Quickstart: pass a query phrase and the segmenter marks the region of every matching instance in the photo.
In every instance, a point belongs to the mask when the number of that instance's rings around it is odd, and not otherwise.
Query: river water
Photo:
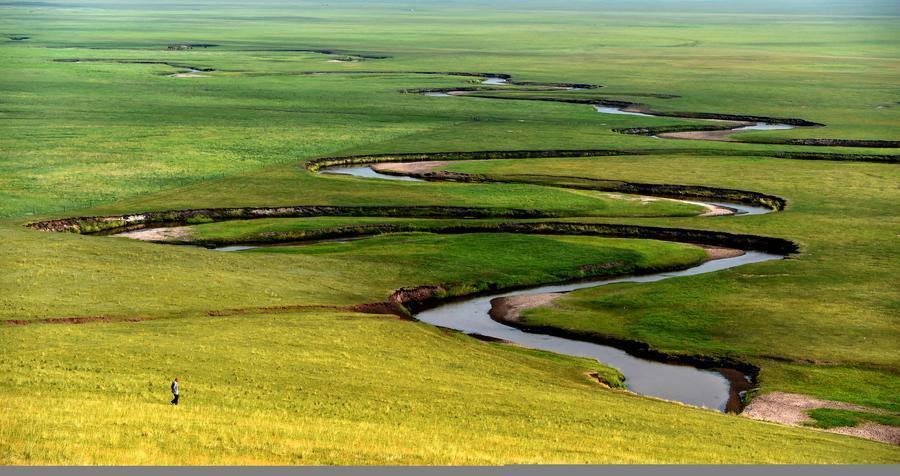
[[[700,369],[691,366],[657,362],[633,356],[624,351],[614,347],[547,335],[527,332],[500,323],[490,318],[491,301],[495,298],[550,293],[567,292],[580,289],[623,283],[645,283],[713,272],[738,266],[784,258],[779,255],[750,251],[738,257],[710,261],[686,270],[639,276],[581,282],[569,284],[544,286],[453,302],[415,314],[416,319],[438,326],[449,328],[470,334],[476,334],[505,340],[530,348],[544,350],[568,355],[591,358],[620,370],[626,378],[625,382],[629,390],[642,395],[652,396],[696,406],[724,411],[731,395],[731,383],[719,371]]]

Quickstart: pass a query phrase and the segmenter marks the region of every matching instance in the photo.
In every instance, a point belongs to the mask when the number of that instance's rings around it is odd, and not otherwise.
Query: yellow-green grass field
[[[597,363],[541,354],[443,332],[426,325],[367,315],[318,312],[209,318],[200,316],[132,323],[99,323],[79,325],[37,325],[0,328],[12,357],[2,361],[4,411],[0,419],[3,462],[10,464],[61,463],[76,464],[456,464],[651,462],[896,462],[896,450],[888,446],[808,429],[793,429],[637,397],[603,387],[586,374],[598,369]],[[169,406],[168,378],[174,374],[182,376],[182,398],[179,407]]]
[[[652,0],[652,9],[603,0],[568,2],[431,2],[401,3],[309,2],[199,3],[104,0],[0,3],[0,321],[0,464],[497,464],[520,463],[898,463],[898,447],[820,430],[874,420],[896,426],[900,403],[900,283],[897,279],[900,181],[897,163],[774,158],[778,153],[833,153],[886,158],[898,149],[663,140],[613,132],[614,128],[709,123],[673,118],[597,114],[589,105],[460,97],[425,97],[408,89],[478,86],[479,77],[421,72],[510,73],[515,80],[604,84],[604,88],[545,93],[561,97],[638,101],[658,110],[798,117],[827,127],[744,133],[745,141],[799,138],[900,140],[898,17],[889,2],[762,2],[752,11],[732,3]],[[393,316],[351,313],[351,305],[384,301],[399,287],[441,283],[457,294],[581,278],[614,261],[624,273],[683,268],[705,259],[696,246],[649,240],[487,233],[427,234],[429,227],[509,221],[358,216],[247,220],[192,225],[188,238],[251,241],[265,234],[379,224],[407,225],[416,230],[353,241],[229,253],[109,237],[35,231],[22,225],[43,219],[210,207],[266,207],[290,205],[441,206],[532,209],[555,215],[554,220],[716,230],[793,240],[801,251],[787,259],[686,278],[581,290],[523,316],[530,323],[645,342],[662,352],[732,359],[761,367],[756,394],[779,390],[874,407],[883,413],[813,412],[810,426],[794,428],[632,395],[597,383],[593,371],[618,388],[624,376],[600,363],[482,341]],[[604,149],[645,153],[604,157],[467,161],[442,166],[449,171],[485,174],[504,183],[415,183],[320,175],[303,167],[312,158],[357,154],[528,149]],[[777,195],[789,203],[782,212],[750,217],[702,217],[697,205],[557,187],[563,176],[732,188]],[[183,378],[183,406],[169,407],[168,384],[176,374]],[[191,77],[170,77],[190,67],[205,69]]]

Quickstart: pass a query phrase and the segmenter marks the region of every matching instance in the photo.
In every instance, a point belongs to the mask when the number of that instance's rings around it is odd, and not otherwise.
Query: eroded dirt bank
[[[189,227],[186,226],[182,227],[164,227],[145,229],[141,229],[120,233],[115,236],[119,236],[144,241],[159,242],[186,239],[189,235]]]
[[[237,220],[247,220],[261,218],[293,218],[331,216],[359,217],[366,216],[417,218],[558,218],[558,215],[535,210],[521,209],[437,206],[413,206],[399,207],[365,206],[357,207],[298,205],[299,206],[267,207],[218,208],[189,209],[145,212],[125,215],[88,216],[39,221],[26,224],[28,228],[44,231],[90,234],[113,231],[122,232],[153,227],[169,227],[178,225]]]
[[[421,162],[404,162],[382,163],[374,164],[370,167],[378,172],[386,174],[415,175],[425,174],[434,172],[438,168],[450,164],[450,161],[423,161]]]

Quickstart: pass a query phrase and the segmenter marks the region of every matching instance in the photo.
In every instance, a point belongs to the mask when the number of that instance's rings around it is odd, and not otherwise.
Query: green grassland
[[[788,260],[761,264],[649,286],[627,284],[577,291],[558,301],[559,307],[536,309],[526,313],[525,322],[635,339],[669,352],[738,355],[762,364],[762,389],[794,391],[900,410],[896,396],[899,389],[897,352],[884,352],[898,343],[896,279],[872,271],[900,252],[895,234],[900,218],[889,205],[900,199],[896,186],[900,173],[893,165],[795,161],[766,158],[648,157],[609,157],[595,160],[575,159],[465,162],[446,167],[455,171],[492,174],[514,179],[516,173],[565,175],[658,183],[678,183],[743,188],[781,196],[788,200],[788,209],[775,214],[727,219],[690,218],[677,220],[680,226],[787,237],[800,244],[802,253]],[[656,219],[639,223],[664,224]]]
[[[667,352],[727,357],[760,365],[760,391],[780,390],[879,407],[889,415],[813,414],[820,427],[875,419],[895,425],[900,383],[897,279],[897,165],[766,158],[779,150],[891,155],[897,150],[664,140],[614,133],[613,128],[704,123],[678,119],[597,114],[587,105],[462,97],[426,97],[403,90],[477,85],[478,78],[414,72],[487,72],[512,74],[516,80],[599,83],[604,89],[548,92],[553,96],[635,100],[659,110],[799,117],[828,127],[742,134],[744,140],[799,138],[900,140],[898,19],[885,3],[761,2],[762,13],[690,0],[658,0],[653,10],[607,1],[488,3],[267,2],[198,4],[104,0],[0,5],[0,243],[0,319],[31,324],[0,326],[4,360],[0,364],[0,464],[450,464],[652,462],[900,462],[898,448],[807,428],[790,428],[645,398],[603,387],[586,374],[597,370],[608,382],[621,383],[619,373],[598,363],[480,341],[394,317],[354,314],[343,307],[382,300],[398,287],[449,283],[456,294],[497,286],[518,286],[583,277],[585,266],[617,260],[633,272],[684,267],[704,259],[698,247],[648,240],[497,234],[391,234],[355,241],[226,253],[116,238],[33,231],[21,225],[46,218],[191,208],[299,205],[429,205],[536,209],[570,220],[718,230],[790,239],[802,247],[791,259],[651,284],[613,286],[579,291],[524,316],[529,322],[640,340]],[[657,151],[648,155],[460,162],[444,168],[512,180],[521,173],[738,188],[787,198],[786,211],[757,217],[700,218],[694,205],[521,183],[404,183],[315,174],[302,165],[314,157],[403,152],[588,148]],[[464,221],[366,217],[321,217],[208,223],[189,227],[192,237],[250,241],[259,234],[390,223],[423,227]],[[168,378],[183,376],[185,406],[167,406]],[[107,321],[76,325],[31,322],[80,315]],[[169,77],[189,66],[216,70],[184,78]],[[218,46],[168,51],[167,44],[210,43]],[[389,57],[330,62],[354,53]],[[335,307],[300,311],[299,306]]]
[[[102,316],[119,319],[164,317],[173,313],[289,305],[347,306],[360,303],[383,302],[396,288],[426,284],[454,284],[462,291],[494,284],[503,288],[585,277],[581,267],[620,260],[630,269],[647,271],[659,268],[688,266],[703,259],[703,252],[694,247],[654,241],[491,234],[445,236],[378,237],[362,241],[236,253],[215,252],[193,247],[156,245],[119,238],[83,237],[53,237],[45,242],[41,254],[13,253],[21,263],[10,268],[6,278],[13,287],[1,297],[3,319],[36,319],[49,317]],[[27,248],[27,238],[7,241],[14,249]]]
[[[822,408],[810,411],[810,416],[815,420],[812,426],[823,428],[846,427],[846,426],[853,427],[867,421],[896,426],[900,426],[900,421],[896,415],[889,415],[869,413],[857,411]]]
[[[633,13],[558,14],[539,21],[544,12],[479,11],[480,22],[472,23],[466,10],[434,6],[408,18],[409,10],[398,4],[355,10],[342,3],[331,8],[309,3],[290,8],[275,2],[261,5],[255,15],[239,7],[218,14],[190,11],[190,20],[164,3],[151,10],[129,1],[129,7],[102,9],[74,4],[72,8],[6,7],[0,30],[29,33],[29,40],[4,42],[0,57],[8,72],[1,77],[6,159],[0,170],[0,216],[91,206],[316,156],[350,150],[372,152],[572,147],[659,148],[659,140],[615,134],[611,128],[685,123],[676,119],[599,115],[586,106],[477,99],[429,98],[397,92],[409,88],[466,85],[470,78],[411,75],[295,75],[305,71],[477,71],[510,73],[520,80],[590,82],[608,86],[585,94],[668,93],[680,99],[642,99],[656,109],[800,117],[829,125],[825,129],[765,132],[754,136],[899,139],[894,125],[900,119],[893,79],[897,66],[892,18],[789,17],[745,15],[668,15],[664,18]],[[177,69],[162,65],[104,62],[60,63],[51,60],[72,58],[159,61],[217,69],[206,78],[169,78]],[[391,55],[390,59],[328,64],[336,56],[302,52],[254,51],[292,48],[328,48]],[[221,45],[184,51],[167,51],[166,44],[194,42]],[[665,148],[722,148],[721,144],[665,141]],[[734,150],[785,148],[733,144]],[[223,32],[223,20],[240,26]],[[280,19],[268,12],[293,11]],[[535,35],[536,21],[547,34]],[[801,45],[787,40],[803,37]]]
[[[2,361],[4,411],[0,417],[3,462],[27,463],[246,464],[415,464],[493,464],[509,462],[616,462],[759,461],[774,462],[895,461],[896,451],[888,446],[804,429],[793,429],[637,397],[601,387],[586,374],[597,369],[597,363],[531,352],[445,333],[426,325],[357,314],[296,314],[201,317],[131,323],[0,328],[12,357]],[[175,372],[183,376],[182,406],[171,407],[159,388],[167,385],[164,375]]]

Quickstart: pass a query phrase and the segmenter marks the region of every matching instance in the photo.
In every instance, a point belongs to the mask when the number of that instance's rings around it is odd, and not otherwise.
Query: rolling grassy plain
[[[655,183],[677,183],[749,189],[785,197],[789,203],[785,211],[768,215],[728,218],[679,218],[678,226],[787,237],[801,245],[801,253],[788,259],[647,286],[627,284],[577,291],[557,301],[558,307],[529,310],[524,317],[526,322],[639,340],[674,353],[739,355],[762,364],[761,389],[791,391],[897,410],[900,381],[891,369],[897,369],[896,353],[883,350],[895,348],[898,339],[896,313],[896,278],[873,272],[899,253],[895,232],[900,221],[890,204],[900,199],[895,185],[900,177],[895,165],[797,161],[757,157],[688,157],[646,156],[639,158],[609,157],[595,160],[575,159],[466,162],[445,167],[450,170],[494,175],[514,181],[517,173],[588,177]],[[662,225],[673,220],[646,219],[639,222]]]
[[[87,316],[98,323],[0,325],[5,358],[0,364],[0,462],[7,464],[446,464],[652,462],[898,462],[896,447],[804,428],[791,428],[635,396],[599,385],[589,371],[617,384],[622,377],[602,364],[479,341],[392,317],[349,313],[344,307],[382,300],[397,287],[454,282],[459,292],[581,277],[585,265],[624,260],[633,270],[681,267],[703,258],[694,247],[646,240],[483,234],[440,236],[425,234],[387,235],[355,242],[233,253],[26,229],[23,224],[40,219],[187,208],[298,205],[437,205],[528,208],[552,212],[570,220],[712,229],[796,240],[802,252],[790,259],[664,282],[580,291],[525,316],[532,322],[641,340],[668,352],[731,357],[761,365],[760,391],[789,391],[898,411],[898,374],[897,217],[897,165],[765,158],[777,150],[891,155],[896,150],[668,141],[613,133],[612,128],[700,123],[676,119],[595,114],[588,105],[420,96],[403,90],[476,85],[474,77],[413,74],[444,71],[509,73],[517,80],[598,83],[603,89],[555,92],[559,96],[638,100],[660,111],[694,111],[804,118],[828,127],[744,134],[751,138],[831,138],[899,140],[897,18],[887,3],[861,2],[854,8],[828,3],[768,2],[752,13],[733,5],[701,13],[694,2],[663,1],[655,14],[606,2],[504,4],[303,2],[219,3],[213,8],[164,2],[0,3],[0,30],[9,40],[0,44],[0,243],[0,316],[9,322]],[[783,196],[790,204],[784,212],[757,217],[699,218],[694,205],[619,199],[606,193],[517,184],[403,183],[318,175],[304,169],[303,161],[321,156],[405,152],[583,148],[657,151],[651,155],[458,163],[449,169],[508,177],[527,173],[739,188]],[[191,227],[195,237],[251,237],[258,233],[394,222],[426,225],[448,221],[349,217],[211,223]],[[168,380],[183,376],[185,406],[168,407]],[[821,427],[873,416],[815,415]],[[169,77],[189,66],[215,69],[192,77]],[[209,43],[217,46],[168,51],[167,44]],[[352,53],[388,56],[334,63]],[[670,99],[642,96],[650,92],[678,95]]]

